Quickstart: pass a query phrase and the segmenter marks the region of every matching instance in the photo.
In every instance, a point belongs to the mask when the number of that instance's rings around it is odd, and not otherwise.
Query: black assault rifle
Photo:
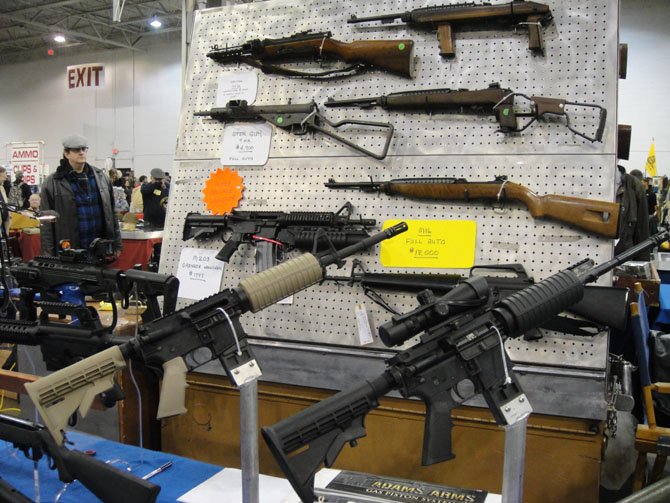
[[[330,250],[315,254],[308,253],[245,279],[235,288],[231,288],[139,327],[137,336],[122,345],[113,347],[24,386],[49,430],[60,445],[64,439],[64,431],[70,416],[78,410],[85,416],[97,394],[114,388],[116,370],[126,367],[126,358],[136,358],[151,368],[162,369],[163,380],[157,418],[166,417],[187,412],[184,404],[187,372],[207,363],[201,358],[186,358],[198,349],[208,348],[211,360],[218,359],[232,382],[238,386],[258,378],[261,374],[239,319],[242,314],[250,311],[255,313],[322,280],[327,266],[333,264],[344,265],[343,259],[407,230],[407,224],[403,222],[339,251],[331,245]]]
[[[189,213],[185,220],[182,240],[210,238],[216,235],[220,235],[225,244],[215,258],[227,263],[242,243],[256,244],[257,272],[276,265],[278,246],[285,250],[297,249],[303,251],[310,251],[314,245],[317,232],[320,228],[336,248],[340,249],[359,242],[370,237],[366,229],[377,224],[374,219],[352,219],[353,207],[349,201],[336,212],[304,212],[240,211],[236,210],[226,215],[203,215],[196,213]],[[316,251],[323,251],[327,240],[317,241],[318,247]]]
[[[365,436],[364,417],[379,404],[379,398],[396,389],[405,397],[418,397],[426,403],[426,417],[423,446],[422,465],[428,465],[454,458],[451,448],[451,409],[459,404],[452,393],[457,391],[457,383],[467,379],[474,384],[476,392],[483,395],[498,425],[514,424],[533,412],[515,376],[503,345],[504,338],[517,337],[579,301],[583,296],[584,286],[640,252],[668,240],[670,234],[665,230],[601,265],[588,269],[584,261],[577,265],[578,269],[567,269],[511,295],[494,304],[489,303],[489,286],[483,277],[472,277],[440,298],[422,294],[422,306],[411,312],[394,318],[379,328],[380,339],[388,346],[396,346],[423,332],[419,343],[387,360],[387,369],[379,376],[354,389],[341,392],[261,431],[277,462],[304,503],[314,502],[314,475],[321,464],[330,467],[345,444],[355,445],[357,439]]]
[[[20,419],[0,414],[0,439],[11,443],[23,452],[26,457],[36,462],[45,457],[49,460],[51,469],[56,468],[60,481],[68,483],[78,480],[100,500],[106,503],[124,503],[128,502],[147,503],[155,501],[160,491],[160,487],[76,450],[70,450],[56,443],[52,436],[44,426]]]
[[[495,302],[533,284],[534,280],[521,264],[502,264],[480,265],[471,268],[467,277],[456,274],[377,273],[368,271],[361,260],[353,259],[350,276],[325,276],[325,280],[363,288],[365,295],[377,304],[395,316],[400,314],[385,301],[378,290],[398,292],[417,293],[427,290],[441,296],[452,290],[469,278],[476,276],[484,276],[491,290],[490,298]],[[625,331],[627,324],[626,304],[628,297],[628,289],[602,286],[585,286],[583,299],[569,308],[567,312],[580,316],[599,326],[606,326]],[[594,335],[590,332],[581,331],[581,323],[571,318],[553,317],[544,321],[540,328],[561,331],[581,335]],[[525,338],[536,339],[537,335],[525,334]]]

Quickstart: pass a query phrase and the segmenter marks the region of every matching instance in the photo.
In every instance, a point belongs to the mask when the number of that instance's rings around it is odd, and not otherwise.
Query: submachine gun
[[[196,350],[206,347],[210,353],[210,360],[218,359],[232,382],[238,386],[260,377],[260,371],[239,320],[240,315],[250,311],[255,313],[322,280],[327,266],[333,264],[344,265],[343,259],[407,230],[407,224],[403,222],[339,251],[334,248],[317,254],[305,254],[245,279],[235,288],[228,289],[173,313],[139,327],[137,336],[119,346],[115,346],[24,386],[58,444],[62,444],[68,418],[79,409],[82,416],[86,415],[96,395],[113,387],[116,370],[125,367],[127,358],[135,358],[156,369],[162,368],[163,380],[157,418],[166,417],[186,412],[184,405],[187,372],[205,363],[204,358],[184,360]]]
[[[590,268],[583,262],[515,293],[494,304],[488,302],[489,286],[483,277],[470,278],[442,297],[437,298],[427,291],[418,296],[422,305],[410,313],[394,317],[379,328],[380,339],[388,346],[397,346],[423,332],[418,343],[386,361],[387,368],[381,375],[356,388],[335,395],[269,427],[263,427],[262,433],[272,453],[303,502],[314,502],[314,476],[320,465],[331,466],[346,443],[354,445],[357,439],[365,436],[364,418],[368,412],[379,406],[378,399],[393,390],[397,390],[405,397],[418,397],[426,403],[426,419],[424,433],[422,464],[429,465],[454,458],[451,448],[451,409],[458,405],[459,383],[469,379],[474,385],[476,393],[481,393],[499,425],[513,424],[533,412],[515,376],[503,345],[504,338],[519,336],[579,301],[583,297],[584,286],[640,252],[666,241],[670,236],[666,229],[601,265]]]

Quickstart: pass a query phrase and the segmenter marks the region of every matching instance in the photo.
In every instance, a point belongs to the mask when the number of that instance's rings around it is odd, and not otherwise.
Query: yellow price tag
[[[405,220],[408,226],[408,231],[395,238],[387,240],[381,242],[380,262],[385,267],[430,268],[469,268],[474,265],[476,244],[476,222],[464,220]],[[404,220],[386,220],[383,226],[384,230]]]

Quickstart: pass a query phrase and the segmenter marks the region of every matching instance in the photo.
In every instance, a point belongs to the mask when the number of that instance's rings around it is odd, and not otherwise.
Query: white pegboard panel
[[[235,46],[254,38],[276,38],[307,30],[332,31],[334,38],[346,42],[365,39],[412,39],[415,43],[415,80],[375,71],[353,77],[322,82],[263,74],[259,70],[259,90],[255,105],[316,102],[324,116],[332,120],[351,119],[390,122],[396,129],[390,155],[441,155],[477,153],[553,153],[559,148],[566,153],[615,153],[616,95],[617,43],[617,3],[606,0],[555,0],[546,2],[551,8],[555,20],[544,30],[545,56],[532,54],[528,49],[527,30],[502,26],[498,29],[454,30],[456,57],[447,61],[440,57],[435,32],[411,29],[404,25],[346,24],[349,14],[363,16],[404,11],[428,5],[432,2],[388,0],[372,4],[361,0],[334,2],[315,0],[300,3],[281,0],[269,1],[204,11],[197,17],[180,122],[177,159],[217,159],[219,155],[224,125],[212,120],[193,116],[193,112],[208,110],[214,106],[219,74],[238,71],[237,65],[219,65],[205,56],[212,45]],[[574,135],[555,121],[536,124],[521,134],[505,135],[496,132],[497,126],[494,117],[457,114],[392,113],[378,109],[369,110],[324,108],[322,104],[330,97],[342,99],[378,95],[417,89],[451,88],[482,89],[494,82],[520,93],[566,99],[570,101],[597,104],[606,108],[609,114],[602,143],[591,143]],[[276,129],[270,155],[274,157],[357,155],[348,147],[337,144],[320,134],[298,137]],[[381,134],[351,130],[347,137],[372,150],[381,150]],[[592,131],[595,119],[571,108],[571,122],[575,128]],[[315,67],[313,63],[296,65],[303,70]]]
[[[175,166],[160,271],[175,273],[182,247],[221,248],[222,242],[182,242],[184,217],[188,211],[205,212],[201,190],[209,174],[217,168],[224,125],[192,116],[193,112],[213,107],[219,74],[237,71],[237,66],[220,66],[205,56],[211,45],[234,46],[254,38],[284,37],[303,30],[332,31],[335,39],[346,41],[369,39],[414,39],[417,77],[412,81],[377,71],[337,81],[317,82],[259,73],[259,92],[255,105],[315,101],[320,105],[329,97],[344,98],[441,87],[479,89],[494,81],[521,93],[599,104],[609,110],[603,143],[594,144],[576,137],[559,124],[538,123],[520,135],[498,135],[494,118],[469,115],[390,114],[382,110],[320,109],[331,120],[347,118],[392,122],[396,129],[389,156],[383,162],[359,155],[321,135],[298,137],[276,129],[267,165],[238,168],[246,187],[240,210],[335,211],[346,201],[353,202],[356,216],[378,219],[378,230],[386,219],[468,219],[477,221],[476,264],[521,263],[536,282],[588,256],[599,263],[612,257],[613,240],[593,236],[558,222],[532,218],[521,204],[511,204],[502,211],[480,202],[429,202],[349,191],[328,190],[322,185],[331,177],[343,182],[420,177],[462,177],[472,181],[489,181],[502,174],[540,194],[556,194],[611,201],[614,196],[618,3],[605,0],[547,0],[556,19],[544,32],[546,56],[531,55],[526,31],[503,28],[494,30],[454,31],[456,58],[444,61],[439,55],[435,33],[386,25],[356,26],[345,23],[350,14],[361,16],[404,11],[437,2],[387,0],[373,4],[360,0],[329,3],[323,0],[295,2],[271,0],[201,12],[197,18],[181,115]],[[391,316],[370,302],[359,288],[325,283],[296,294],[292,305],[276,305],[241,320],[249,335],[358,346],[353,306],[364,302],[376,327]],[[593,369],[605,369],[607,337],[586,341],[569,335],[535,342],[507,341],[507,346],[515,361]],[[226,267],[222,288],[236,286],[241,279],[254,273],[253,249],[244,244]],[[380,266],[376,249],[359,256],[372,272],[446,272],[442,269],[388,270]],[[390,304],[403,313],[417,306],[413,295],[383,294]],[[375,151],[381,147],[371,135],[352,136],[353,140]],[[296,69],[313,70],[313,64],[297,64]],[[330,271],[338,276],[350,272],[346,271]],[[448,270],[466,275],[465,270]]]

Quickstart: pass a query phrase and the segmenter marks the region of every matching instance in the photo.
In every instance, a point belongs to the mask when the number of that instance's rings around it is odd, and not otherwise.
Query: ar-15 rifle
[[[45,457],[50,460],[50,466],[58,471],[59,480],[66,483],[78,480],[100,500],[107,503],[146,502],[154,502],[160,491],[160,487],[76,450],[69,450],[56,442],[44,426],[12,417],[0,414],[0,439],[10,442],[24,453],[26,457],[36,462]]]
[[[399,315],[381,296],[376,290],[413,293],[429,290],[438,295],[444,295],[473,276],[484,276],[491,290],[489,298],[498,301],[535,283],[521,264],[505,264],[483,265],[471,267],[468,277],[454,274],[370,273],[359,259],[353,259],[350,276],[326,276],[323,280],[361,286],[366,296],[392,314]],[[567,312],[580,316],[599,326],[606,326],[625,331],[627,324],[626,307],[629,289],[603,286],[585,286],[583,299],[570,307]],[[543,321],[541,328],[560,331],[568,330],[579,335],[593,334],[581,331],[578,322],[575,327],[572,319],[555,317]],[[528,338],[535,338],[527,333]]]
[[[495,82],[486,89],[474,90],[430,89],[432,90],[399,92],[381,96],[338,100],[330,99],[325,103],[325,107],[348,107],[371,108],[377,106],[390,111],[433,113],[450,111],[458,113],[468,112],[495,116],[499,126],[498,132],[507,133],[518,133],[525,130],[536,121],[554,117],[562,118],[565,126],[573,133],[592,142],[601,142],[607,117],[607,110],[599,105],[573,102],[562,99],[526,95],[502,88]],[[597,129],[592,136],[576,130],[570,123],[565,106],[591,109],[598,112]],[[520,107],[516,97],[522,97],[528,102],[528,106]],[[529,118],[526,123],[519,127],[518,118]]]
[[[440,50],[440,55],[444,57],[453,57],[455,53],[453,47],[452,25],[469,24],[483,22],[488,24],[506,22],[515,27],[524,27],[528,29],[529,37],[529,49],[535,52],[544,53],[541,29],[549,24],[553,17],[547,5],[535,2],[522,0],[515,0],[508,3],[492,5],[488,4],[463,3],[448,5],[419,8],[402,13],[361,18],[352,15],[347,23],[361,23],[373,21],[380,21],[384,23],[391,23],[398,18],[410,27],[436,29]]]
[[[309,30],[288,37],[276,39],[256,39],[250,40],[239,46],[221,48],[217,46],[213,46],[207,56],[220,63],[244,63],[260,69],[265,73],[272,73],[288,76],[315,79],[337,78],[356,74],[368,69],[380,69],[406,77],[411,77],[413,44],[413,40],[361,40],[348,43],[333,39],[331,32],[314,33]],[[314,73],[303,72],[268,63],[282,61],[311,59],[321,61],[327,58],[334,58],[351,64],[345,68]]]
[[[539,196],[525,186],[508,181],[506,176],[498,176],[491,182],[469,182],[463,178],[417,178],[362,182],[337,182],[331,178],[325,186],[332,189],[358,189],[364,192],[372,192],[384,193],[391,196],[402,196],[412,199],[421,199],[445,201],[461,200],[466,201],[478,199],[502,203],[508,200],[524,203],[533,218],[547,218],[566,223],[600,236],[614,238],[618,236],[620,220],[620,205],[614,202],[593,200],[559,195],[549,195]]]
[[[518,336],[537,326],[546,318],[557,314],[580,300],[583,296],[584,286],[636,254],[667,240],[670,234],[664,230],[602,265],[580,272],[568,269],[524,289],[492,305],[488,301],[488,285],[483,277],[474,277],[440,298],[422,295],[423,305],[408,314],[396,317],[379,328],[380,339],[388,346],[396,346],[423,332],[419,343],[387,360],[387,369],[379,376],[358,387],[335,395],[269,427],[262,428],[262,433],[271,451],[299,496],[305,503],[314,501],[313,485],[315,473],[321,464],[331,467],[346,442],[354,446],[357,439],[365,436],[364,417],[379,404],[378,399],[392,390],[398,390],[405,397],[417,397],[426,402],[426,417],[423,446],[422,465],[428,465],[454,458],[451,448],[451,409],[458,405],[452,392],[458,396],[458,383],[467,379],[473,383],[477,392],[483,395],[498,425],[514,424],[533,412],[516,378],[503,346],[503,339]]]
[[[183,240],[209,238],[219,234],[225,244],[215,258],[227,263],[243,242],[255,244],[257,248],[257,268],[259,272],[275,265],[277,261],[277,247],[309,251],[314,244],[317,231],[321,229],[336,248],[340,249],[359,242],[369,237],[366,229],[375,225],[377,220],[360,218],[356,220],[352,219],[353,205],[348,202],[336,212],[307,212],[235,211],[226,215],[203,215],[196,213],[189,213],[184,221]],[[316,251],[324,251],[326,240],[317,243],[319,247]]]
[[[334,249],[316,254],[305,254],[243,280],[236,288],[228,289],[162,318],[141,326],[136,337],[121,345],[113,347],[25,386],[47,427],[59,444],[63,442],[63,433],[69,417],[79,409],[82,416],[86,415],[96,395],[113,387],[115,372],[125,366],[125,358],[140,358],[148,367],[163,368],[163,379],[158,414],[158,418],[184,413],[185,383],[186,372],[206,363],[202,360],[185,363],[184,357],[201,348],[209,349],[212,360],[218,359],[232,382],[238,386],[260,377],[259,367],[253,355],[238,317],[249,311],[255,313],[322,280],[327,266],[333,264],[344,265],[343,258],[371,247],[380,242],[407,230],[407,225],[403,222],[339,251]]]
[[[362,153],[377,159],[382,159],[386,156],[393,134],[393,125],[386,123],[365,121],[345,120],[335,123],[331,122],[321,115],[315,102],[300,104],[249,106],[245,100],[232,100],[223,108],[214,108],[208,111],[195,112],[193,116],[206,116],[221,122],[251,121],[255,122],[265,121],[279,128],[296,135],[303,135],[309,132],[317,131]],[[377,154],[358,145],[328,129],[322,127],[324,123],[335,130],[345,125],[369,126],[387,130],[384,147],[381,153]]]
[[[117,286],[122,296],[122,305],[124,309],[129,307],[129,299],[137,286],[137,292],[147,298],[147,310],[141,315],[144,322],[160,317],[161,313],[157,297],[164,296],[163,311],[166,315],[175,311],[179,284],[178,279],[173,276],[131,269],[125,271],[103,267],[100,263],[90,261],[85,254],[70,253],[56,257],[48,256],[39,256],[25,264],[15,264],[10,267],[10,272],[22,288],[27,288],[40,292],[42,299],[57,301],[59,297],[56,291],[59,286],[70,283],[74,283],[80,286],[85,293],[105,292],[112,303],[114,319],[110,328],[114,328],[118,315],[113,297]],[[21,308],[23,319],[34,320],[36,309],[27,295]]]

